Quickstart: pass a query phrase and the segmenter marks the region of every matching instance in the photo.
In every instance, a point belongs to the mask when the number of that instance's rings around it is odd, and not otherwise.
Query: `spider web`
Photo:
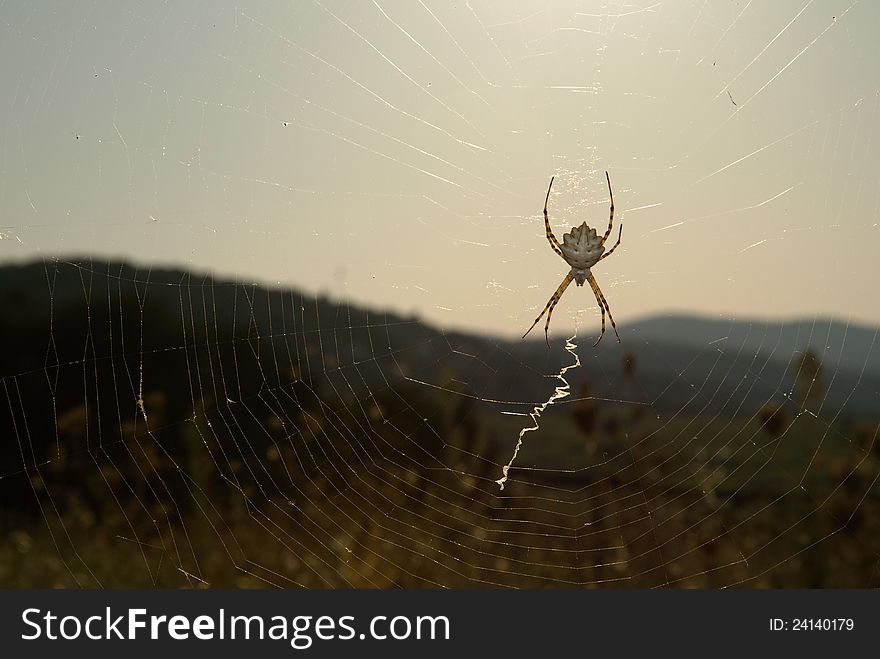
[[[13,2],[0,7],[0,260],[0,400],[2,523],[0,583],[5,586],[603,587],[852,587],[880,585],[880,350],[873,297],[880,188],[876,6],[866,2],[694,3],[308,2],[243,8],[219,2],[134,6],[96,1],[66,5]],[[623,244],[595,270],[624,342],[609,331],[595,349],[600,312],[588,288],[570,287],[553,314],[550,351],[538,331],[519,339],[569,269],[545,241],[541,207],[550,175],[557,176],[549,207],[556,237],[585,220],[602,231],[609,215],[604,171],[610,174]]]

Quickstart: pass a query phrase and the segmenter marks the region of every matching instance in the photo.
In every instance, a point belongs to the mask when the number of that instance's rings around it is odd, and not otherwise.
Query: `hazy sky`
[[[880,2],[734,2],[727,0],[600,2],[283,1],[254,3],[196,2],[26,2],[0,3],[0,262],[55,256],[125,257],[143,265],[184,266],[229,278],[290,285],[420,316],[442,326],[521,335],[569,269],[545,240],[540,208],[551,175],[557,176],[550,207],[557,236],[583,221],[603,229],[609,216],[604,171],[609,170],[624,234],[621,249],[594,270],[618,323],[667,309],[732,317],[829,315],[880,324],[877,287],[880,208]],[[599,315],[589,288],[571,288],[556,311],[553,328],[595,332]]]

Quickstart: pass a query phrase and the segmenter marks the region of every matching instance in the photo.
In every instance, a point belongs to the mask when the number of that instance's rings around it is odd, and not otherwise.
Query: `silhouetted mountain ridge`
[[[658,340],[675,345],[695,347],[722,344],[726,351],[743,349],[752,352],[789,355],[810,347],[828,368],[880,373],[880,329],[837,320],[831,317],[777,321],[750,319],[741,320],[682,315],[665,315],[643,319],[627,327],[627,332],[644,340]]]
[[[198,365],[210,370],[210,378],[223,377],[229,399],[314,375],[340,379],[339,390],[359,398],[400,379],[422,386],[458,391],[480,400],[521,401],[525,408],[546,397],[549,384],[543,374],[552,374],[572,359],[557,339],[549,352],[542,337],[524,342],[440,330],[412,318],[286,290],[172,269],[149,269],[124,263],[84,260],[49,261],[0,267],[0,306],[3,310],[0,341],[11,347],[0,359],[0,378],[32,372],[81,371],[81,363],[122,360],[109,376],[137,396],[134,372],[145,372],[148,386],[163,388],[163,378],[195,377]],[[880,385],[880,351],[875,346],[879,330],[826,318],[778,322],[672,315],[647,318],[620,328],[624,343],[618,345],[609,334],[595,350],[589,339],[579,340],[582,368],[569,374],[575,392],[586,381],[592,395],[613,400],[632,400],[671,410],[687,408],[699,413],[749,414],[769,399],[785,404],[794,388],[791,362],[808,346],[820,359],[828,388],[824,412],[843,410],[852,415],[876,415]],[[631,382],[619,376],[625,353],[638,365]],[[223,366],[235,373],[234,386]],[[190,386],[207,387],[203,380]]]

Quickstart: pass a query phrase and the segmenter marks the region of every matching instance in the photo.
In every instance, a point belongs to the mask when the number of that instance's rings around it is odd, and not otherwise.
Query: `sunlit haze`
[[[549,207],[557,237],[583,220],[603,231],[608,219],[607,169],[624,229],[622,247],[594,270],[619,324],[655,313],[681,311],[735,319],[833,316],[853,322],[880,323],[874,297],[880,192],[880,67],[880,6],[872,2],[508,2],[432,3],[379,1],[374,2],[170,3],[4,3],[0,12],[0,260],[7,262],[46,257],[120,257],[145,267],[178,266],[227,278],[286,286],[420,317],[438,326],[517,336],[525,330],[569,269],[545,240],[541,211],[549,177],[557,176]],[[588,288],[570,288],[554,315],[554,328],[594,332],[599,310]]]

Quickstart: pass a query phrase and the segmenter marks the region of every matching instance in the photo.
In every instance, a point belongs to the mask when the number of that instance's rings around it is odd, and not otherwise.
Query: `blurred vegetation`
[[[527,434],[504,492],[495,483],[528,416],[504,415],[501,411],[531,412],[530,405],[491,401],[544,401],[558,381],[541,376],[559,367],[542,344],[511,344],[439,332],[407,319],[283,291],[119,264],[50,262],[0,270],[0,346],[0,497],[0,587],[251,587],[270,586],[343,587],[515,586],[520,587],[863,587],[880,585],[879,417],[829,406],[829,381],[817,352],[806,349],[785,365],[755,365],[754,353],[720,364],[716,349],[683,361],[671,350],[662,357],[678,365],[713,359],[717,377],[682,371],[673,380],[682,389],[658,394],[657,354],[629,347],[592,355],[571,375],[572,394],[544,412],[540,431]]]

